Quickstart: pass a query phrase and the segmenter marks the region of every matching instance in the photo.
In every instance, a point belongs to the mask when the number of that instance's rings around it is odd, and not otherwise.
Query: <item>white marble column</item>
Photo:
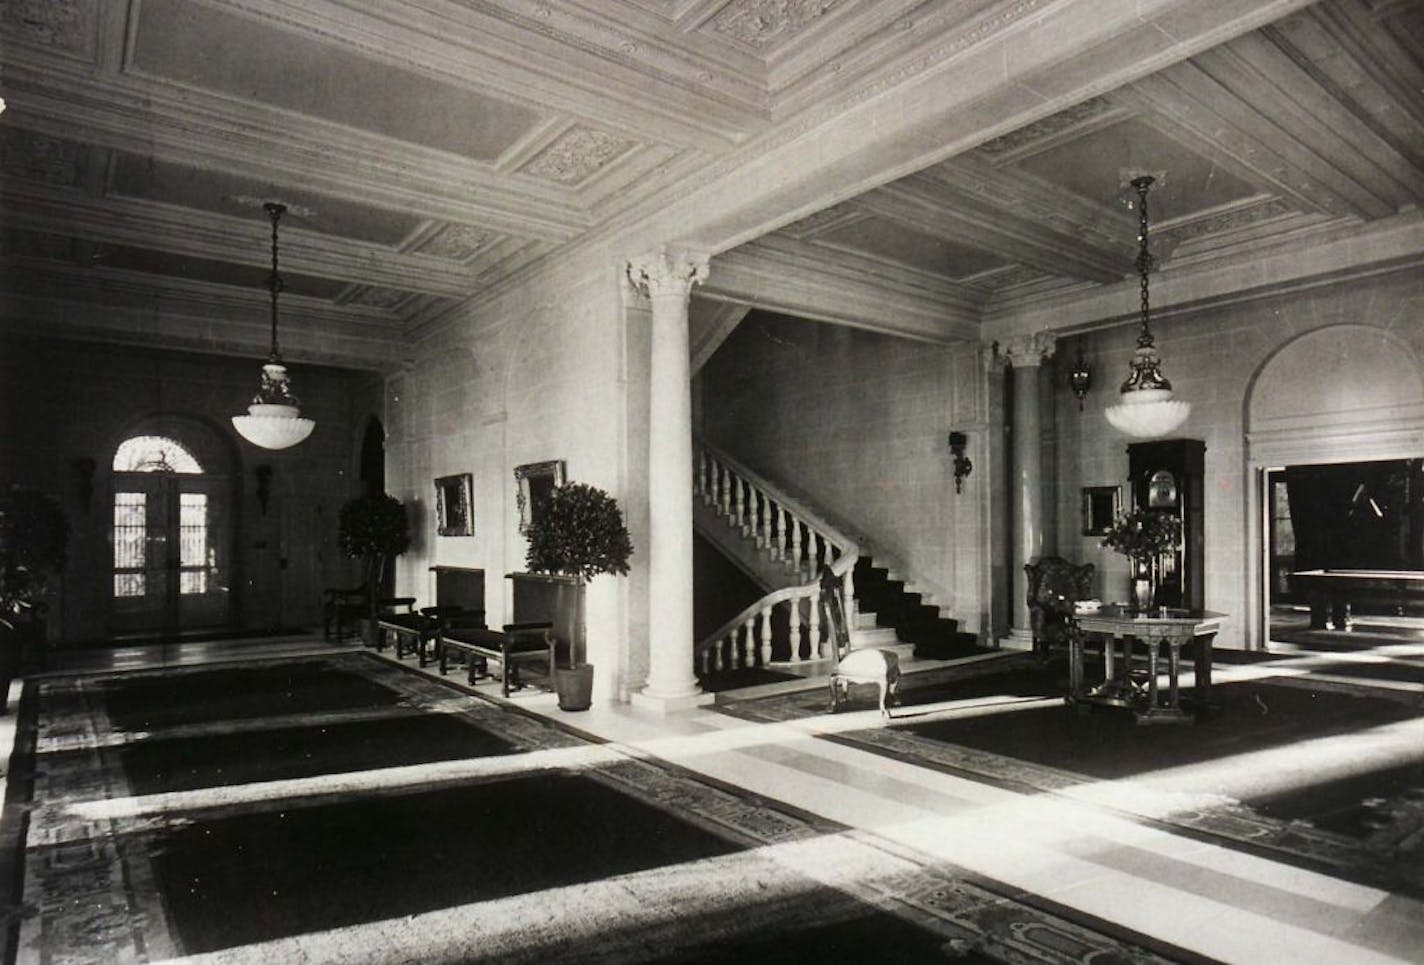
[[[713,695],[702,693],[694,672],[693,582],[692,433],[689,346],[689,303],[692,286],[706,279],[708,257],[675,248],[664,248],[652,254],[628,261],[628,277],[637,290],[650,299],[652,316],[650,373],[649,468],[649,672],[645,688],[631,697],[634,704],[663,712],[710,702]]]
[[[1041,455],[1040,374],[1043,361],[1052,355],[1056,337],[1051,333],[1041,332],[1012,338],[1001,345],[1001,356],[1012,369],[1013,387],[1013,409],[1010,422],[1013,463],[1012,468],[1011,547],[1015,557],[1011,561],[1011,593],[1012,597],[1010,642],[1015,646],[1031,650],[1032,634],[1026,596],[1028,579],[1023,567],[1043,555],[1044,541],[1043,471]]]

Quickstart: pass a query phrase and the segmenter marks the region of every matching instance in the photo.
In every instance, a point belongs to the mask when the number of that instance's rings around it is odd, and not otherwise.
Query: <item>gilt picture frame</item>
[[[1116,486],[1082,487],[1082,514],[1081,527],[1083,536],[1100,536],[1106,534],[1121,511],[1121,486]]]
[[[564,484],[566,472],[564,460],[550,460],[516,466],[514,472],[517,484],[517,500],[519,516],[519,533],[525,534],[554,489]]]
[[[474,535],[472,477],[471,473],[464,473],[435,478],[437,535],[441,536],[460,537]]]

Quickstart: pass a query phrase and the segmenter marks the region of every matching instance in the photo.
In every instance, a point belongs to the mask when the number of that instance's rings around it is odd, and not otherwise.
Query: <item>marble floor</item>
[[[887,721],[868,707],[777,722],[750,722],[713,706],[666,716],[604,701],[583,712],[561,712],[553,695],[530,687],[508,699],[518,711],[553,721],[601,745],[560,759],[570,769],[615,759],[657,759],[836,823],[844,832],[755,850],[743,858],[692,863],[652,878],[610,881],[557,895],[561,915],[547,915],[549,897],[504,900],[497,922],[468,908],[451,908],[414,926],[402,919],[375,921],[321,936],[301,936],[189,958],[194,961],[406,961],[474,959],[471,949],[514,948],[521,942],[537,944],[541,930],[586,927],[613,917],[648,930],[716,908],[756,863],[762,888],[777,880],[770,866],[829,887],[853,891],[858,882],[892,880],[911,863],[927,862],[1030,896],[1033,902],[1151,949],[1153,960],[1323,963],[1424,962],[1424,901],[1176,829],[1163,818],[1209,806],[1222,787],[1288,786],[1321,767],[1346,767],[1368,757],[1414,765],[1424,758],[1424,715],[1372,732],[1245,754],[1114,781],[1087,782],[1062,793],[1033,793],[888,756],[830,738],[837,734],[1041,708],[1050,699],[991,695],[902,708]],[[74,674],[165,666],[191,666],[268,656],[334,652],[315,638],[293,637],[89,651],[68,657],[53,673]],[[1322,672],[1322,655],[1280,644],[1283,661],[1217,665],[1216,683]],[[1405,642],[1351,656],[1329,653],[1329,662],[1424,661],[1424,644]],[[14,741],[16,681],[0,731],[6,754]],[[1424,707],[1424,684],[1392,678],[1380,684],[1409,695]],[[799,681],[764,685],[753,697],[807,686]],[[471,688],[483,699],[500,702],[496,684]],[[1055,961],[1049,949],[1026,960]],[[513,759],[494,766],[534,766]],[[1078,960],[1070,949],[1057,960]]]

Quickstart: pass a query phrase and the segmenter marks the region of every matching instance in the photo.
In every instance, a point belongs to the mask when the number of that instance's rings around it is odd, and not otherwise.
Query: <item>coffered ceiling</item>
[[[262,353],[269,226],[260,205],[271,198],[290,206],[282,225],[283,345],[291,358],[381,368],[467,300],[632,213],[637,205],[755,154],[782,132],[838,110],[849,92],[884,91],[990,42],[1048,45],[1034,30],[1072,2],[908,0],[2,0],[0,170],[5,276],[0,325],[9,330]],[[777,308],[929,338],[965,338],[1020,306],[1121,284],[1131,276],[1137,223],[1122,184],[1133,171],[1164,174],[1152,195],[1154,251],[1173,268],[1346,236],[1415,214],[1424,186],[1424,8],[1413,0],[1330,0],[1317,4],[1253,0],[1258,22],[1194,48],[1150,71],[1118,71],[1121,56],[1095,58],[1092,36],[1055,77],[1093,92],[1006,131],[990,116],[979,139],[969,130],[915,132],[932,157],[936,140],[973,144],[916,170],[869,173],[851,197],[830,191],[820,211],[767,211],[768,232],[718,252],[705,298]],[[1191,32],[1166,0],[1154,32]],[[1103,76],[1083,78],[1082,64],[1103,64]],[[1419,258],[1387,247],[1380,258]]]

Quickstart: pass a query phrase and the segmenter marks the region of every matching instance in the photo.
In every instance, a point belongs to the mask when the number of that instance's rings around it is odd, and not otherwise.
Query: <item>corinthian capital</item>
[[[1033,333],[1012,336],[1000,343],[1000,353],[1006,362],[1016,368],[1038,366],[1046,359],[1052,355],[1056,344],[1056,335],[1051,332],[1042,331]]]
[[[688,296],[693,285],[703,282],[707,276],[709,259],[706,254],[679,248],[665,246],[652,253],[629,259],[627,266],[627,275],[630,281],[639,292],[650,297],[666,295]]]

